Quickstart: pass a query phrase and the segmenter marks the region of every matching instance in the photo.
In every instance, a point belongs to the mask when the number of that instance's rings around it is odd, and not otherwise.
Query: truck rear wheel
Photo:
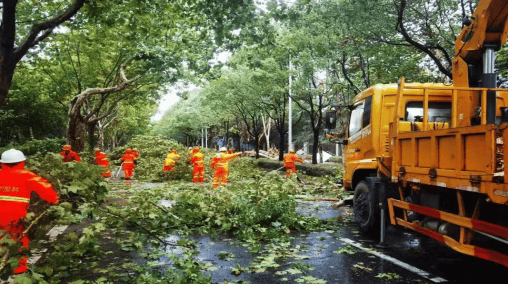
[[[368,183],[364,180],[361,180],[355,188],[353,202],[353,209],[355,216],[355,220],[359,227],[362,232],[369,234],[379,234],[379,215],[377,209],[378,209],[379,191],[374,186],[374,189],[369,189]]]

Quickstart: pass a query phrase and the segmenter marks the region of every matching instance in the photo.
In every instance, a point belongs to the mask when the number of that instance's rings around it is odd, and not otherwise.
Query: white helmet
[[[0,163],[16,163],[21,162],[26,160],[25,156],[24,155],[21,151],[15,149],[11,149],[2,153],[0,160]]]
[[[218,150],[221,152],[226,152],[227,150],[227,148],[226,147],[222,147]]]
[[[194,148],[190,147],[187,149],[191,150]]]

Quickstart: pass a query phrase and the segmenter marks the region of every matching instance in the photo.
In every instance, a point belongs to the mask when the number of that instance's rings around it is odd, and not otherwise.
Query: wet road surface
[[[318,216],[323,219],[334,218],[339,220],[337,229],[332,231],[307,233],[291,233],[291,242],[282,250],[291,251],[286,260],[277,260],[278,267],[260,267],[255,274],[248,270],[260,256],[269,257],[265,252],[250,252],[248,246],[228,236],[211,237],[199,235],[191,237],[198,245],[199,254],[198,259],[207,264],[207,274],[211,275],[213,283],[232,283],[249,282],[254,284],[265,283],[269,284],[282,283],[316,283],[320,282],[333,283],[505,283],[504,273],[507,269],[501,265],[461,254],[427,237],[402,228],[390,226],[387,228],[386,241],[387,248],[375,248],[379,241],[360,233],[353,222],[352,209],[348,206],[343,206],[336,209],[330,206],[335,202],[325,201],[299,201],[298,214]],[[166,247],[166,253],[181,254],[182,249],[175,245],[179,237],[174,235],[166,237],[174,244]],[[144,262],[133,253],[126,253],[120,257],[111,256],[113,264],[117,259],[134,261],[139,264]],[[147,188],[160,186],[160,183],[139,183],[138,187]],[[231,269],[236,266],[248,269],[237,275],[233,274]],[[162,265],[172,263],[166,256],[159,260]],[[359,246],[379,253],[380,257],[358,248]],[[162,201],[163,205],[169,206],[171,201]],[[309,266],[302,266],[303,262]],[[412,272],[408,267],[413,267]],[[75,230],[70,227],[69,231]]]
[[[398,227],[388,226],[386,240],[387,248],[377,248],[378,241],[360,233],[353,222],[349,221],[352,217],[350,206],[344,206],[334,210],[331,206],[334,202],[324,201],[299,201],[298,212],[303,215],[313,215],[323,218],[334,218],[345,219],[344,226],[337,231],[317,232],[305,234],[293,233],[290,248],[299,248],[298,254],[307,256],[300,260],[291,257],[285,262],[279,262],[282,266],[275,268],[267,268],[265,272],[258,273],[244,272],[238,275],[231,274],[231,268],[238,265],[245,268],[249,267],[259,254],[250,252],[247,247],[227,236],[212,238],[205,236],[196,236],[191,238],[199,244],[199,259],[210,264],[211,270],[206,272],[211,274],[213,283],[218,283],[247,281],[253,283],[311,283],[322,278],[328,283],[505,283],[501,272],[506,272],[506,268],[500,265],[461,254],[425,236]],[[301,273],[291,274],[291,261],[300,261],[312,266],[314,270],[305,270]],[[351,245],[351,242],[379,253],[383,258],[376,256]],[[232,253],[229,261],[218,258],[221,253]],[[301,280],[305,276],[311,276],[316,279]],[[407,267],[413,267],[411,272]]]

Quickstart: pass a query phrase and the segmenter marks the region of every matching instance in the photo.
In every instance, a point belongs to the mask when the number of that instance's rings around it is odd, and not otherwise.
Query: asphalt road
[[[300,274],[278,274],[282,271],[286,271],[291,268],[289,262],[295,260],[290,258],[285,267],[271,268],[261,273],[244,272],[237,276],[231,273],[231,267],[238,264],[243,267],[248,267],[258,256],[228,237],[217,237],[213,239],[206,236],[197,236],[193,238],[199,245],[200,254],[198,258],[202,261],[211,263],[215,269],[208,272],[212,277],[212,282],[217,283],[247,281],[255,284],[294,283],[301,282],[301,277],[308,276],[324,280],[328,283],[507,283],[502,272],[506,272],[506,268],[495,263],[471,257],[457,252],[425,236],[398,227],[388,226],[386,240],[387,248],[377,248],[378,241],[360,233],[353,222],[348,221],[352,216],[350,206],[345,206],[335,210],[331,206],[334,202],[322,201],[301,201],[298,210],[302,215],[315,215],[322,218],[339,217],[345,221],[339,231],[332,232],[317,232],[306,234],[294,233],[290,248],[307,248],[305,254],[310,258],[300,260],[316,268]],[[235,257],[229,261],[218,258],[220,252],[232,253]],[[360,249],[354,245],[373,251],[379,256]],[[338,253],[341,249],[346,249],[352,254]],[[384,273],[386,277],[380,277]]]

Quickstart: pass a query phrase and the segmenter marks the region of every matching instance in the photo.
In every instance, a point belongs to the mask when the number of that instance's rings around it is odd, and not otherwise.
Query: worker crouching
[[[69,145],[64,145],[62,149],[64,150],[59,154],[64,158],[62,158],[62,162],[70,162],[74,161],[81,162],[81,157],[75,152],[71,150],[71,146]]]
[[[132,178],[132,175],[135,168],[135,163],[136,157],[135,155],[130,148],[127,148],[124,154],[121,159],[123,162],[123,168],[125,179],[129,180],[130,179]]]
[[[295,153],[295,151],[291,149],[288,154],[287,153],[284,157],[284,166],[286,169],[286,177],[290,177],[292,174],[296,173],[296,167],[295,162],[299,162],[301,163],[303,162],[302,159],[298,158]]]
[[[203,183],[204,181],[204,172],[205,164],[204,157],[203,153],[200,152],[200,148],[196,146],[193,150],[192,155],[190,161],[193,165],[193,183],[199,183],[197,182]]]
[[[2,153],[0,160],[2,167],[0,171],[0,232],[8,232],[14,241],[20,241],[22,245],[20,251],[29,250],[29,237],[24,233],[25,229],[20,221],[26,216],[32,192],[37,193],[40,198],[52,204],[58,203],[58,196],[55,190],[47,180],[39,176],[34,173],[24,169],[25,165],[25,158],[22,151],[11,149]],[[19,262],[18,266],[13,273],[16,274],[22,273],[27,271],[27,256],[23,255]]]
[[[240,156],[242,152],[229,154],[228,155],[226,147],[221,147],[218,154],[213,157],[210,165],[212,169],[215,169],[212,186],[215,190],[219,185],[219,181],[221,182],[221,186],[225,187],[228,180],[229,172],[229,161]]]

